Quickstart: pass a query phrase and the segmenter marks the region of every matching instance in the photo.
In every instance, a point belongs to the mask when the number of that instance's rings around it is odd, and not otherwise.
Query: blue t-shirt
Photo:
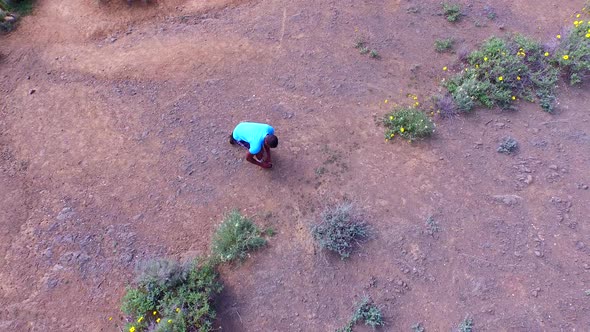
[[[267,135],[274,134],[274,128],[269,125],[265,124],[246,122],[242,122],[236,126],[233,132],[233,137],[235,140],[248,142],[250,146],[249,151],[252,154],[256,154],[260,152],[264,143],[264,140]]]

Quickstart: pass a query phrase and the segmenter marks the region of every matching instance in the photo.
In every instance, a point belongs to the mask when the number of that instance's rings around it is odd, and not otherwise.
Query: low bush
[[[452,38],[447,38],[445,39],[437,39],[434,44],[436,52],[441,53],[448,52],[452,51],[452,50],[454,43],[454,39]]]
[[[239,212],[234,210],[225,216],[224,220],[215,233],[213,237],[212,251],[213,259],[217,261],[224,262],[233,261],[237,259],[241,260],[245,259],[249,251],[255,250],[266,245],[266,240],[262,238],[260,229],[249,219],[242,216]]]
[[[386,129],[385,136],[386,140],[394,139],[396,135],[409,140],[413,140],[430,136],[434,133],[435,127],[434,123],[430,119],[423,111],[413,108],[406,108],[400,107],[385,115],[383,119],[383,123]]]
[[[367,238],[369,234],[368,227],[364,221],[359,216],[354,214],[352,204],[348,203],[342,203],[338,205],[326,208],[321,215],[320,222],[312,226],[311,231],[313,237],[318,243],[320,247],[338,253],[342,259],[349,257],[354,247],[359,241]]]
[[[460,4],[456,3],[446,3],[446,2],[442,4],[443,12],[444,16],[447,18],[447,21],[452,22],[456,22],[461,18],[462,14],[462,8]]]
[[[352,332],[353,326],[360,322],[364,322],[366,326],[370,326],[375,329],[376,328],[384,325],[384,323],[381,311],[373,302],[370,297],[365,297],[356,305],[356,309],[350,320],[345,327],[337,330],[337,332]]]
[[[574,26],[565,36],[559,36],[559,44],[556,50],[554,59],[562,70],[569,81],[571,85],[582,83],[584,79],[590,72],[590,20],[583,21],[582,14],[576,14],[576,20],[573,22]]]
[[[554,108],[555,97],[554,92],[559,76],[559,69],[551,65],[549,52],[544,50],[537,41],[518,35],[508,38],[501,38],[493,37],[484,42],[480,48],[466,57],[467,67],[444,84],[460,112],[470,112],[477,106],[482,106],[490,108],[497,106],[503,109],[512,109],[515,101],[522,98],[531,102],[538,99],[541,106],[546,112],[552,112]]]
[[[160,261],[152,261],[140,268],[139,277],[133,287],[128,288],[124,297],[121,309],[128,316],[129,322],[125,331],[133,332],[150,331],[194,331],[205,332],[211,330],[216,314],[212,301],[222,288],[221,284],[217,280],[217,274],[213,266],[207,262],[201,264],[197,261],[187,264],[181,264],[171,261],[162,260]]]

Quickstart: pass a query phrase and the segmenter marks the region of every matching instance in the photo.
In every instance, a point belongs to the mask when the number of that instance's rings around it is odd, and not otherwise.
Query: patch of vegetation
[[[311,232],[313,237],[320,247],[338,253],[342,259],[349,257],[355,245],[360,241],[367,238],[369,234],[369,230],[367,224],[359,216],[355,214],[351,203],[343,203],[326,208],[321,215],[321,221],[311,227]]]
[[[590,72],[590,20],[585,21],[579,18],[581,15],[577,14],[574,23],[574,28],[569,31],[566,36],[559,38],[560,42],[556,50],[554,59],[569,80],[571,85],[581,84]]]
[[[364,322],[364,324],[373,328],[376,328],[384,325],[384,323],[381,311],[373,302],[370,297],[365,297],[356,305],[356,309],[351,319],[345,327],[337,330],[337,332],[352,332],[353,326],[359,322]]]
[[[458,3],[448,3],[446,2],[442,4],[443,12],[444,15],[447,19],[447,21],[452,22],[457,22],[460,18],[462,15],[462,8],[460,4]]]
[[[8,32],[13,30],[16,26],[18,19],[23,16],[30,14],[33,10],[34,0],[0,0],[0,31],[4,32]]]
[[[379,53],[375,50],[371,50],[369,54],[370,57],[373,58],[379,58]]]
[[[121,309],[131,319],[124,330],[133,332],[148,331],[210,331],[216,315],[215,309],[212,302],[215,295],[221,291],[222,287],[217,280],[217,274],[214,267],[209,263],[199,264],[198,260],[188,264],[180,264],[175,262],[162,260],[150,262],[141,269],[140,274],[135,286],[128,288],[124,297]]]
[[[363,46],[363,48],[362,46],[359,50],[359,53],[364,55],[365,54],[369,53],[370,51],[368,47]]]
[[[452,95],[448,94],[442,96],[434,96],[434,100],[437,112],[442,119],[446,119],[455,117],[458,113],[457,106],[454,101]]]
[[[383,122],[386,129],[385,136],[387,140],[393,139],[397,135],[409,140],[414,140],[418,138],[423,138],[431,136],[433,134],[435,126],[433,122],[420,110],[413,108],[405,108],[401,107],[385,115]]]
[[[500,145],[497,149],[498,152],[507,154],[511,154],[515,152],[518,148],[518,143],[514,138],[510,137],[505,137]]]
[[[215,233],[213,237],[212,250],[213,259],[217,261],[224,262],[233,261],[237,259],[241,260],[245,259],[249,251],[255,250],[266,245],[266,240],[260,236],[261,232],[257,226],[249,219],[242,216],[238,211],[234,210],[225,216],[224,220]]]
[[[411,326],[412,332],[424,332],[426,331],[422,323],[417,323]]]
[[[452,49],[454,45],[454,39],[452,38],[448,38],[444,39],[437,39],[434,44],[435,46],[435,51],[439,53],[449,52],[453,50]]]
[[[559,76],[559,69],[550,64],[549,55],[537,41],[519,35],[504,39],[493,37],[484,42],[480,48],[466,56],[467,68],[446,82],[445,86],[451,95],[458,111],[463,112],[470,112],[477,106],[484,106],[490,108],[497,106],[503,109],[512,109],[515,101],[521,98],[532,102],[537,98],[542,108],[548,112],[552,112],[554,108],[555,97],[554,92]]]
[[[429,216],[426,221],[426,225],[428,234],[432,236],[433,236],[437,233],[440,232],[441,229],[439,225],[433,217],[434,216]]]
[[[459,325],[457,328],[459,332],[473,332],[473,319],[466,317]]]

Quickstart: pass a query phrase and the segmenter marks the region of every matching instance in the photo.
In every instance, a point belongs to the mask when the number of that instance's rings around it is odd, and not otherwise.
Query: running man
[[[274,128],[269,125],[265,124],[246,122],[242,122],[236,126],[230,138],[230,144],[234,145],[237,144],[248,149],[246,160],[263,168],[272,168],[272,162],[270,148],[276,148],[278,144],[278,139],[274,134]]]

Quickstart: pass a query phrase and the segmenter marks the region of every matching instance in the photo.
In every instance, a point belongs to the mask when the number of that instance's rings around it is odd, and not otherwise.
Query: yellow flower
[[[576,18],[580,18],[580,14],[578,13],[576,16]]]
[[[561,35],[559,33],[556,37],[557,39],[561,39]]]
[[[157,315],[157,311],[153,311],[153,314],[154,316]]]
[[[415,102],[415,106],[419,106],[420,103],[419,102]]]
[[[499,76],[498,79],[498,81],[503,81],[503,76]]]
[[[479,68],[479,64],[477,64],[476,63],[475,68]]]
[[[564,60],[568,60],[569,58],[569,56],[568,55],[564,55],[563,58]]]
[[[392,120],[395,118],[392,116],[390,116],[389,119]]]
[[[586,38],[590,38],[590,32],[585,35]]]
[[[176,308],[176,311],[177,313],[180,312],[180,308]]]
[[[521,77],[519,76],[517,76],[517,80],[520,81],[521,79]]]
[[[447,69],[447,66],[444,66],[442,70],[445,71],[447,71],[448,67]]]
[[[170,320],[166,321],[170,324],[172,323],[172,319],[168,319]]]
[[[549,55],[549,52],[545,52],[544,55],[546,57],[550,56]]]
[[[434,111],[432,111],[430,113],[432,117],[434,115]]]
[[[160,323],[161,319],[159,318],[157,318],[156,321],[156,323]]]
[[[405,128],[401,127],[400,130],[400,132],[403,132],[401,133],[405,132]]]
[[[135,332],[136,328],[133,326],[131,326],[129,330],[129,332]]]
[[[419,98],[417,96],[413,96],[413,100],[417,100]]]
[[[516,100],[516,96],[512,96],[512,98],[511,96],[512,100]]]
[[[113,317],[109,317],[109,319],[107,320],[112,321]]]
[[[384,102],[385,104],[389,102],[388,101],[386,98]]]
[[[142,316],[137,320],[138,323],[142,323],[140,322],[143,321],[144,317]]]

